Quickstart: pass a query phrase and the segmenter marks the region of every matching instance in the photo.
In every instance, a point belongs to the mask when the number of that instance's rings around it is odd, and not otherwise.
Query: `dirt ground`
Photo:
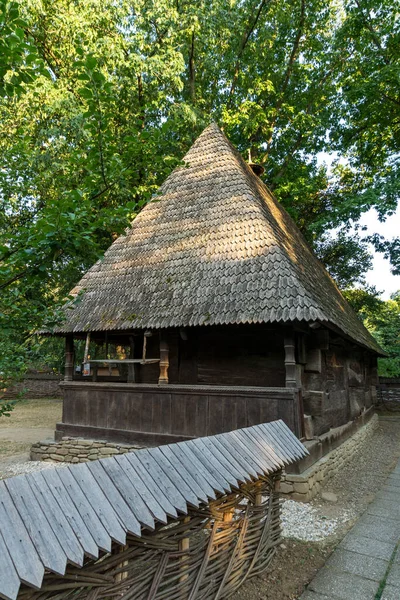
[[[37,399],[35,400],[23,400],[18,402],[9,417],[0,417],[0,468],[1,462],[5,459],[21,459],[26,458],[32,444],[38,441],[49,438],[54,439],[54,431],[56,422],[61,421],[62,405],[62,399]]]
[[[327,538],[322,542],[304,542],[294,539],[284,539],[266,572],[249,580],[232,596],[232,600],[295,600],[299,598],[306,585],[323,565],[335,547],[372,500],[400,456],[400,416],[383,415],[376,431],[365,443],[362,451],[347,464],[339,475],[334,478],[323,489],[337,494],[338,501],[334,504],[323,502],[319,496],[311,504],[330,518],[338,516],[346,510],[352,511],[354,518],[346,523],[335,535]],[[9,418],[0,418],[0,469],[11,462],[28,460],[28,451],[33,442],[53,437],[56,422],[61,420],[62,401],[58,399],[43,399],[19,402]]]

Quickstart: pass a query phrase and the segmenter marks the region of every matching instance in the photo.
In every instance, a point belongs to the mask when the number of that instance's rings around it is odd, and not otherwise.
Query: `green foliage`
[[[390,300],[384,302],[378,298],[378,292],[373,288],[368,289],[351,289],[344,292],[346,298],[363,321],[366,326],[374,336],[388,355],[388,357],[378,359],[378,369],[379,375],[386,377],[400,377],[400,290],[392,295]]]
[[[66,0],[23,0],[19,3],[0,0],[0,277],[0,376],[5,383],[22,372],[30,360],[39,361],[41,351],[52,364],[58,364],[59,349],[46,344],[35,351],[34,330],[58,319],[58,308],[82,273],[95,262],[149,200],[211,118],[217,121],[247,159],[247,151],[266,168],[264,179],[295,220],[341,287],[361,281],[371,262],[361,234],[351,235],[348,223],[375,205],[382,220],[394,210],[398,191],[399,111],[398,80],[400,48],[396,6],[387,0],[346,1],[298,0],[244,0],[183,2],[130,0],[91,0],[73,3]],[[398,265],[398,243],[374,237],[371,241]],[[339,159],[331,171],[317,161],[318,152],[336,150]],[[328,234],[333,227],[340,232],[334,238]]]

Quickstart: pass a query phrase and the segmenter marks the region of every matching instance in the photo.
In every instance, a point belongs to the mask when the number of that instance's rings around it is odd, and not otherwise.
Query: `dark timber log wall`
[[[206,436],[279,419],[283,420],[296,435],[300,435],[299,393],[296,389],[244,387],[163,385],[116,383],[65,382],[61,384],[64,393],[63,414],[63,421],[57,425],[56,440],[65,435],[79,436],[106,439],[113,441],[146,443],[150,444],[167,443],[193,437]]]
[[[176,330],[169,330],[164,334],[169,346],[169,383],[185,384],[274,387],[285,387],[284,341],[282,328],[273,328],[262,325],[243,325],[241,326],[222,326],[187,328],[182,332]],[[141,366],[138,383],[158,383],[159,365]],[[148,339],[148,356],[159,356],[158,335]]]
[[[328,349],[321,350],[319,361],[304,366],[303,379],[305,402],[305,412],[308,412],[308,400],[307,396],[310,390],[322,392],[320,410],[313,417],[314,434],[319,435],[333,428],[340,426],[358,417],[363,411],[376,403],[377,361],[375,356],[344,340],[331,335]]]

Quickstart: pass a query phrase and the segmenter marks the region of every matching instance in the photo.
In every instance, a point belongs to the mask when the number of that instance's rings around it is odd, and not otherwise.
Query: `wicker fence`
[[[141,538],[128,535],[126,547],[113,545],[113,551],[96,560],[88,559],[83,568],[69,567],[65,576],[45,575],[40,592],[22,585],[18,600],[59,600],[63,599],[86,600],[114,599],[123,600],[199,600],[227,598],[242,584],[247,577],[257,575],[267,568],[280,537],[278,486],[281,472],[276,472],[253,483],[241,486],[237,492],[222,496],[206,505],[190,509],[187,515],[167,525],[160,525],[152,532],[143,533]]]

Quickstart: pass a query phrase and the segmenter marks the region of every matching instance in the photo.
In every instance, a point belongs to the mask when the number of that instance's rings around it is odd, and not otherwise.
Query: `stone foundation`
[[[339,446],[321,458],[311,466],[299,474],[289,473],[283,473],[281,481],[281,488],[280,490],[284,497],[303,502],[308,502],[318,494],[323,486],[328,482],[330,478],[337,474],[347,461],[349,461],[355,453],[362,452],[362,448],[367,439],[373,434],[378,425],[378,417],[375,413],[372,418],[353,435]]]
[[[34,444],[31,448],[30,459],[35,460],[51,462],[55,461],[59,462],[80,463],[125,453],[139,448],[141,446],[118,443],[112,443],[100,440],[91,440],[80,438],[63,437],[61,441],[42,441]]]

